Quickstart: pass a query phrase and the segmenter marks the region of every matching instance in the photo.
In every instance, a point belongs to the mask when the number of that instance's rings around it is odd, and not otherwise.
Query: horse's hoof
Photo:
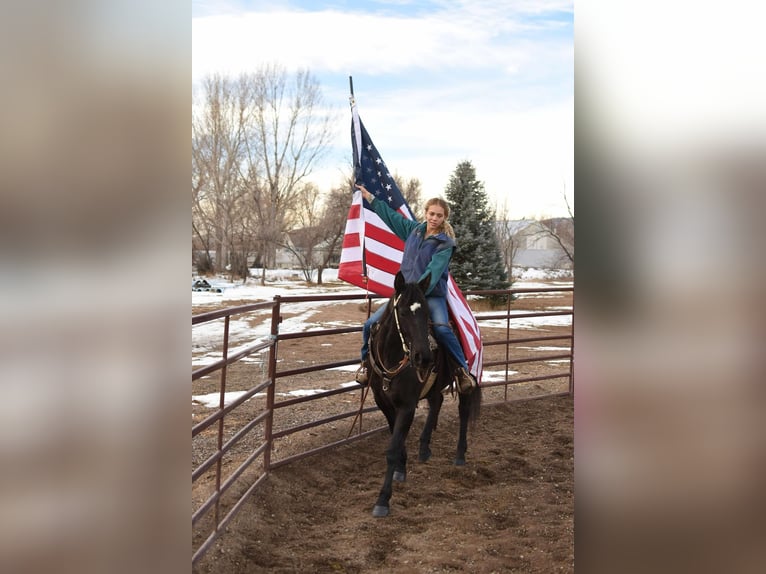
[[[389,508],[385,506],[375,505],[373,511],[373,517],[385,517],[389,515]]]
[[[454,461],[454,465],[457,466],[465,466],[466,462],[465,459],[460,458],[456,458]]]
[[[393,480],[397,482],[405,482],[406,480],[406,473],[399,471],[395,471],[393,474]]]
[[[420,453],[419,456],[419,462],[427,462],[431,457],[431,453],[429,452],[425,453]]]

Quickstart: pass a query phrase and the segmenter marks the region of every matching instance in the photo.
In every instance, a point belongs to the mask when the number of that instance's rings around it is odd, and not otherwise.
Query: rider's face
[[[427,233],[436,233],[441,227],[445,219],[445,211],[439,204],[431,204],[426,210]]]

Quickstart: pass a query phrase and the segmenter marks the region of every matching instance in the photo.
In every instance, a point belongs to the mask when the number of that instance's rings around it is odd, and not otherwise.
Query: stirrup
[[[368,381],[369,377],[367,369],[363,362],[355,373],[355,379],[357,383],[361,385],[365,385]]]
[[[466,394],[471,392],[477,385],[475,378],[464,368],[459,368],[456,373],[456,377],[458,385],[458,392],[462,394]]]

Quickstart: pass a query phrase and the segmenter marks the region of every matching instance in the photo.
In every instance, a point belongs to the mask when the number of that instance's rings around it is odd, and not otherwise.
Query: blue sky
[[[533,0],[356,1],[312,2],[303,0],[265,1],[229,1],[201,0],[192,2],[192,83],[212,72],[235,74],[271,63],[281,63],[288,71],[308,68],[321,84],[326,103],[337,110],[338,124],[331,151],[313,178],[323,189],[340,183],[351,156],[348,76],[353,76],[355,94],[360,116],[391,171],[422,180],[424,198],[442,194],[458,162],[471,160],[493,204],[515,218],[566,215],[565,193],[572,208],[574,195],[573,92],[573,1]]]

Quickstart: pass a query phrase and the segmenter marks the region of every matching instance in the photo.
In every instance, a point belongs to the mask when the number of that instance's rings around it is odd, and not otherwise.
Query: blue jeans
[[[434,336],[440,346],[450,354],[458,364],[467,370],[468,366],[460,342],[449,325],[449,314],[445,297],[427,297]],[[361,360],[365,359],[368,353],[369,337],[372,325],[379,321],[388,305],[383,305],[366,320],[363,329],[363,344],[361,350]]]

